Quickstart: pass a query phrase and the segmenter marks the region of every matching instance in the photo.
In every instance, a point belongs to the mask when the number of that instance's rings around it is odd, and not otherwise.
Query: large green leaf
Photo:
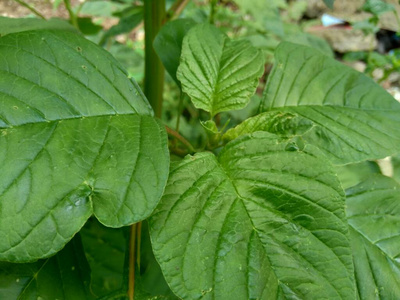
[[[172,163],[168,184],[160,204],[150,219],[151,236],[155,255],[172,290],[183,299],[355,299],[355,292],[352,261],[344,210],[344,194],[332,169],[317,149],[309,145],[302,151],[295,150],[284,142],[280,142],[274,135],[264,132],[259,132],[236,139],[227,144],[218,157],[206,152],[186,157],[182,162]]]
[[[231,41],[228,37],[215,27],[207,24],[199,24],[191,29],[184,38],[182,48],[181,61],[177,71],[177,78],[181,82],[183,91],[188,94],[196,107],[208,111],[213,116],[219,112],[239,109],[245,107],[248,103],[250,98],[254,93],[258,84],[258,79],[263,74],[264,68],[264,59],[261,51],[256,49],[247,41]]]
[[[179,64],[181,54],[182,46],[183,39],[186,34],[196,23],[191,19],[179,19],[172,21],[168,22],[161,28],[159,32],[155,38],[153,43],[154,49],[161,60],[164,66],[170,75],[178,85],[180,87],[181,85],[176,76],[176,74]]]
[[[65,20],[56,18],[54,18],[47,20],[31,18],[12,18],[4,17],[0,16],[0,36],[3,36],[7,34],[25,31],[38,30],[48,29],[55,30],[67,30],[73,32],[78,32],[77,29]]]
[[[93,213],[104,225],[118,227],[139,221],[149,216],[159,201],[167,179],[169,162],[164,129],[152,116],[152,111],[136,83],[128,79],[118,63],[104,50],[80,36],[66,32],[34,31],[7,35],[0,40],[0,175],[0,259],[11,261],[31,261],[54,254],[65,245]]]
[[[358,293],[361,299],[400,299],[400,186],[392,179],[380,175],[376,175],[354,187],[347,190],[347,214],[350,227],[350,231]]]
[[[275,53],[276,64],[267,84],[260,111],[275,110],[295,113],[314,122],[316,126],[302,137],[307,141],[317,145],[331,158],[334,163],[340,164],[384,157],[400,151],[400,131],[394,129],[400,127],[400,104],[382,88],[364,75],[322,54],[318,51],[304,46],[284,42],[277,49]]]
[[[21,300],[52,299],[77,300],[94,299],[93,295],[89,292],[90,274],[90,269],[85,257],[79,236],[76,236],[65,248],[54,256],[44,260],[40,260],[34,263],[21,264],[0,262],[0,299],[10,300],[17,299]]]

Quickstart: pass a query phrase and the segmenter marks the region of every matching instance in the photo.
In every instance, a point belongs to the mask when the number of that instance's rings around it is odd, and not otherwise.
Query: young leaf
[[[261,106],[261,111],[275,110],[283,112],[290,112],[311,120],[315,124],[314,128],[303,135],[305,140],[318,146],[335,164],[341,164],[385,157],[400,151],[400,131],[393,129],[400,127],[400,104],[382,88],[371,79],[360,73],[322,54],[318,51],[304,46],[283,42],[277,49],[275,53],[276,62],[266,88]]]
[[[235,127],[230,129],[223,135],[222,139],[225,141],[230,141],[235,139],[240,136],[259,131],[264,131],[287,137],[304,134],[308,130],[312,129],[313,123],[307,119],[303,118],[291,113],[283,113],[276,111],[266,112],[247,119],[243,122]]]
[[[181,54],[182,46],[183,39],[186,34],[196,23],[191,19],[177,19],[169,22],[161,28],[159,32],[155,38],[153,43],[154,49],[161,60],[164,66],[170,75],[178,85],[180,88],[181,86],[180,82],[177,78],[176,75],[179,64]]]
[[[151,237],[155,255],[172,290],[182,299],[344,299],[355,299],[353,268],[344,209],[344,194],[334,173],[325,158],[312,146],[305,147],[303,151],[299,151],[278,140],[274,135],[264,132],[258,132],[237,139],[227,144],[218,157],[210,153],[199,153],[172,164],[168,184],[160,204],[150,219]]]
[[[169,161],[166,136],[163,126],[153,119],[151,108],[135,83],[129,79],[116,61],[103,49],[75,34],[59,31],[33,31],[7,35],[0,39],[0,252],[0,260],[26,262],[49,256],[60,250],[84,224],[93,213],[104,225],[118,228],[144,219],[153,211],[161,196],[167,179]]]
[[[89,292],[90,274],[90,269],[85,257],[79,236],[76,236],[68,243],[64,249],[51,258],[38,261],[34,263],[20,264],[0,262],[0,299],[94,299],[93,295]]]
[[[376,175],[354,187],[347,190],[347,215],[350,228],[350,233],[358,292],[361,299],[400,299],[400,185],[390,178],[385,177],[381,175]]]
[[[181,82],[183,91],[189,95],[194,105],[211,113],[212,116],[223,111],[236,110],[244,107],[248,104],[250,96],[254,93],[258,84],[258,80],[264,72],[264,60],[262,52],[253,47],[248,41],[232,41],[218,29],[213,26],[206,24],[199,24],[191,29],[186,35],[183,41],[181,60],[177,73],[177,78]]]

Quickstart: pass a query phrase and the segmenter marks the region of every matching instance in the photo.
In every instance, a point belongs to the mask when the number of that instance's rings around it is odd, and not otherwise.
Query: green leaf
[[[178,85],[180,88],[182,83],[177,79],[176,75],[181,55],[182,45],[183,39],[186,34],[196,23],[191,19],[178,19],[173,21],[168,22],[162,27],[157,35],[154,40],[153,45],[154,49],[161,60],[164,66],[170,75]]]
[[[284,142],[280,142],[274,135],[264,132],[249,134],[228,143],[217,158],[211,153],[205,152],[186,157],[183,161],[172,164],[168,183],[163,198],[150,220],[151,237],[155,255],[172,290],[183,299],[355,299],[352,259],[344,208],[344,194],[337,179],[328,163],[315,147],[307,146],[303,151],[295,150]]]
[[[119,23],[113,26],[108,30],[104,34],[99,43],[100,45],[104,45],[108,38],[124,33],[128,33],[139,24],[143,19],[143,6],[132,6],[119,13],[120,18]]]
[[[127,240],[129,236],[129,227],[119,228],[110,228],[103,226],[97,221],[91,218],[80,231],[85,252],[91,271],[91,283],[90,288],[93,294],[98,298],[106,295],[121,289],[124,283],[123,279],[124,262],[127,249]]]
[[[327,6],[331,9],[335,8],[334,7],[333,4],[334,6],[334,1],[336,0],[323,0],[326,6]]]
[[[256,49],[247,41],[232,41],[225,35],[215,27],[207,24],[199,24],[191,29],[183,39],[181,62],[178,68],[177,77],[181,82],[183,91],[188,94],[196,107],[210,112],[212,116],[220,112],[239,109],[245,107],[248,103],[251,96],[255,91],[258,84],[258,80],[264,72],[264,59],[261,51]]]
[[[9,18],[0,16],[0,36],[3,36],[12,33],[35,30],[51,29],[52,30],[65,30],[75,32],[77,32],[76,28],[66,21],[61,19],[55,18],[50,19],[46,20],[31,18]]]
[[[307,119],[303,118],[291,113],[282,113],[277,111],[273,111],[260,114],[253,117],[249,118],[237,126],[228,130],[223,136],[222,139],[227,142],[235,139],[240,136],[259,131],[264,131],[287,137],[292,137],[296,135],[300,135],[311,129],[313,125],[312,122]]]
[[[65,248],[56,255],[50,258],[33,263],[23,264],[0,262],[0,299],[18,299],[22,300],[29,299],[91,299],[95,298],[89,293],[90,274],[90,270],[84,254],[80,238],[77,235]]]
[[[280,14],[280,9],[287,8],[287,4],[285,0],[271,0],[267,1],[261,0],[254,0],[250,1],[244,0],[233,0],[239,6],[240,10],[246,14],[248,19],[249,15],[251,20],[246,20],[246,24],[248,28],[250,23],[254,23],[258,31],[265,32],[265,31],[270,32],[280,37],[284,35],[283,23]]]
[[[381,0],[367,0],[365,4],[363,5],[362,9],[373,14],[378,16],[384,13],[391,11],[396,12],[395,7],[391,4],[385,2]]]
[[[153,118],[151,108],[134,81],[130,80],[115,59],[101,48],[77,35],[59,31],[33,31],[8,35],[0,39],[0,142],[0,233],[0,259],[10,261],[31,261],[52,255],[63,247],[93,214],[105,225],[113,227],[124,226],[147,218],[160,200],[167,179],[169,161],[166,135],[163,126]]]
[[[314,128],[303,135],[304,140],[316,145],[336,164],[341,164],[385,157],[400,151],[400,130],[392,130],[400,126],[400,104],[382,88],[371,79],[360,73],[322,54],[318,51],[304,46],[284,42],[277,49],[275,55],[276,63],[265,90],[260,111],[275,110],[285,112],[295,113],[314,122]]]
[[[361,299],[400,299],[400,293],[400,185],[390,178],[385,177],[381,175],[376,175],[354,187],[347,190],[347,214],[350,227],[350,233],[358,292]]]
[[[99,25],[94,24],[91,17],[81,17],[77,19],[79,29],[83,34],[88,35],[94,35],[98,33],[99,31],[103,29],[103,27]]]

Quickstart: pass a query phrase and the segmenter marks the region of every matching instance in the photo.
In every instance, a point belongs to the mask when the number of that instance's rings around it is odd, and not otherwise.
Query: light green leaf
[[[337,179],[328,163],[315,147],[308,146],[302,151],[295,151],[273,135],[265,132],[259,132],[236,139],[227,144],[218,157],[206,152],[186,157],[182,162],[172,163],[168,184],[160,204],[150,219],[151,238],[155,255],[172,290],[183,299],[355,299],[352,261],[344,210],[344,194]]]
[[[196,107],[210,112],[212,116],[222,111],[235,110],[245,107],[248,103],[251,96],[255,91],[258,84],[258,80],[264,72],[264,59],[261,51],[256,49],[247,41],[232,41],[218,29],[208,24],[199,24],[191,29],[186,35],[183,41],[181,60],[177,73],[177,77],[181,82],[183,91],[188,94]]]
[[[283,113],[276,111],[263,113],[247,119],[243,122],[235,127],[230,129],[223,135],[222,139],[226,142],[233,140],[240,136],[259,131],[264,131],[283,136],[290,138],[296,135],[300,135],[311,129],[313,125],[312,122],[307,119],[303,118],[291,113]]]
[[[400,131],[394,129],[400,127],[400,104],[380,86],[364,75],[322,54],[318,51],[307,47],[285,42],[278,47],[275,54],[276,63],[265,90],[261,107],[261,111],[276,110],[283,112],[290,112],[311,120],[316,126],[303,136],[305,140],[318,146],[335,164],[341,164],[385,157],[400,151]]]
[[[182,45],[183,39],[186,34],[196,23],[191,19],[178,19],[173,21],[168,22],[161,28],[159,32],[155,38],[153,43],[154,49],[161,60],[164,66],[170,75],[178,85],[180,87],[181,85],[176,76],[177,71],[181,55]]]
[[[54,256],[50,258],[33,263],[23,264],[0,262],[0,299],[17,299],[21,300],[34,299],[75,299],[79,300],[90,299],[94,299],[89,290],[90,276],[90,269],[85,257],[79,236],[75,236],[73,240],[67,244],[65,248]]]
[[[358,292],[361,299],[400,299],[400,186],[392,179],[380,175],[376,175],[354,187],[347,190],[347,214],[350,227],[350,233]]]
[[[38,30],[48,29],[55,30],[67,30],[73,32],[77,32],[76,28],[66,21],[62,19],[54,18],[47,20],[31,18],[9,18],[0,16],[0,36],[3,36],[7,34],[25,31]]]
[[[61,249],[84,224],[93,213],[105,225],[115,227],[127,225],[147,218],[159,201],[167,179],[169,161],[166,136],[163,126],[153,118],[151,108],[135,83],[128,79],[118,63],[104,50],[80,36],[66,32],[33,31],[8,35],[0,39],[0,175],[0,259],[11,261],[31,261],[52,255]]]

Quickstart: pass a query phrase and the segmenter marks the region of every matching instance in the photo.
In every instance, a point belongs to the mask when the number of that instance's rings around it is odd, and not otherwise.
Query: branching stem
[[[30,10],[30,11],[40,18],[46,20],[46,19],[41,13],[31,6],[25,2],[21,0],[15,0],[16,2]]]

